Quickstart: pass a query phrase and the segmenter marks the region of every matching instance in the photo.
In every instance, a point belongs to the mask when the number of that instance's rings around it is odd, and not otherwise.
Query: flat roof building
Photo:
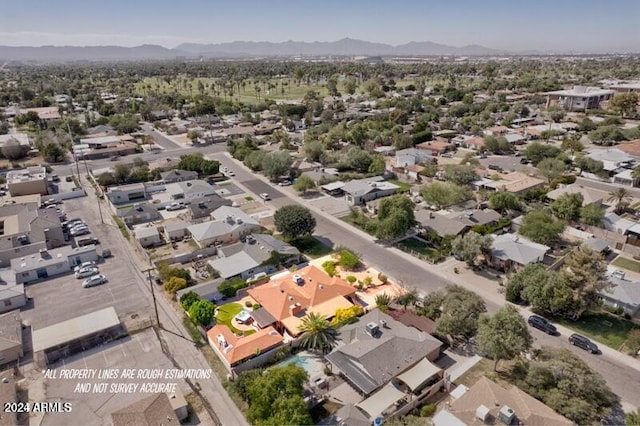
[[[34,357],[37,364],[43,368],[50,364],[55,362],[62,358],[85,350],[89,348],[115,339],[124,333],[122,326],[114,308],[109,307],[97,311],[33,331],[32,336]]]
[[[554,91],[546,93],[547,97],[547,102],[546,107],[559,106],[569,111],[575,111],[599,108],[602,101],[608,100],[613,97],[614,91],[609,89],[602,89],[598,87],[575,86],[571,89]]]
[[[44,195],[48,194],[48,189],[46,171],[44,167],[37,166],[19,170],[9,171],[6,176],[7,184],[10,195],[14,196],[36,194]]]

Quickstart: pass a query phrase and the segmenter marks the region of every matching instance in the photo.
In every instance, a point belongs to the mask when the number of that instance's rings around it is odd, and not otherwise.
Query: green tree
[[[316,220],[308,209],[304,207],[296,205],[287,205],[282,207],[281,207],[275,212],[274,217],[275,224],[277,231],[281,233],[286,240],[294,240],[312,234],[316,225]]]
[[[526,322],[515,307],[511,305],[507,305],[498,310],[493,316],[483,315],[479,317],[477,339],[479,351],[485,354],[494,360],[494,371],[497,371],[498,364],[500,360],[509,360],[518,356],[523,352],[531,349],[532,338],[529,332]]]
[[[308,380],[308,374],[300,367],[293,363],[283,367],[278,366],[270,368],[248,380],[245,386],[249,407],[247,411],[247,418],[251,424],[272,426],[286,424],[313,424],[305,402],[302,396],[304,383]]]
[[[248,153],[244,156],[243,164],[249,168],[253,171],[262,171],[262,163],[264,158],[266,154],[263,150],[253,150]]]
[[[604,291],[610,288],[611,284],[607,277],[607,264],[601,254],[586,246],[582,246],[574,250],[566,257],[564,265],[560,272],[560,276],[566,283],[572,291],[573,299],[573,305],[570,314],[573,318],[578,318],[589,309],[599,304],[600,299],[599,294]]]
[[[568,137],[563,140],[561,145],[561,149],[566,152],[569,152],[570,155],[573,155],[575,153],[584,151],[584,146],[578,138]]]
[[[600,227],[602,227],[605,214],[605,209],[601,205],[594,203],[588,205],[581,208],[580,213],[580,222],[586,225]]]
[[[288,152],[284,151],[270,152],[263,158],[262,165],[262,170],[266,176],[270,178],[270,180],[275,181],[281,176],[289,172],[292,164],[292,158]]]
[[[613,192],[609,194],[607,201],[610,202],[615,202],[615,211],[620,212],[628,205],[632,198],[629,192],[626,188],[620,187]]]
[[[491,153],[500,154],[508,153],[513,152],[513,148],[506,138],[502,137],[498,137],[491,135],[484,137],[484,148]]]
[[[196,293],[192,291],[189,291],[181,296],[179,300],[180,303],[183,308],[184,309],[188,311],[192,304],[199,300],[200,300],[200,296]]]
[[[524,289],[536,285],[542,286],[545,283],[550,279],[551,274],[542,263],[527,264],[523,269],[514,275],[512,277],[508,282],[505,293],[506,300],[513,303],[524,303],[523,294]]]
[[[536,165],[540,173],[550,182],[554,179],[563,174],[567,169],[567,165],[562,161],[557,158],[545,158]]]
[[[511,212],[522,209],[521,204],[517,197],[513,194],[509,192],[503,191],[492,192],[489,196],[489,204],[491,208],[503,214]]]
[[[640,98],[637,93],[633,92],[628,92],[615,95],[610,102],[610,107],[621,114],[621,116],[633,116],[637,110],[637,106],[639,102]]]
[[[392,239],[406,234],[415,223],[414,208],[414,203],[407,197],[403,195],[396,195],[384,198],[380,203],[377,214],[378,220],[378,225],[376,229],[376,236],[381,239]]]
[[[306,156],[309,161],[320,161],[321,157],[324,152],[324,147],[322,143],[318,140],[312,140],[305,143],[304,148],[304,152]]]
[[[53,163],[61,162],[65,160],[65,152],[63,148],[59,144],[55,143],[49,143],[44,146],[41,153],[46,162]]]
[[[304,194],[308,191],[316,188],[316,182],[312,178],[307,175],[302,175],[297,178],[293,186],[295,190]]]
[[[618,398],[607,386],[601,375],[594,371],[580,358],[566,349],[543,347],[531,361],[519,363],[517,367],[517,378],[515,383],[518,387],[541,401],[559,413],[579,425],[583,425],[599,423],[609,415],[613,407],[619,406]]]
[[[491,237],[487,235],[484,236],[472,231],[462,235],[457,236],[451,243],[452,251],[459,256],[470,266],[475,266],[479,256],[490,253],[492,242]]]
[[[473,195],[469,189],[449,182],[433,182],[426,185],[421,191],[422,198],[428,203],[434,205],[439,209],[471,199]]]
[[[182,278],[173,276],[168,279],[164,284],[164,288],[169,294],[174,295],[178,291],[182,289],[186,288],[187,284],[186,280]]]
[[[117,181],[117,182],[122,183],[126,182],[129,178],[131,171],[131,167],[129,164],[117,163],[114,168],[114,176]]]
[[[565,222],[558,220],[554,220],[546,210],[533,210],[526,214],[518,231],[522,235],[538,243],[548,245],[556,241],[565,228]]]
[[[614,125],[607,125],[596,128],[598,129],[591,131],[588,135],[589,139],[595,144],[601,145],[608,146],[614,145],[615,143],[624,139],[624,135],[618,126]]]
[[[557,147],[553,145],[547,144],[543,144],[539,142],[533,142],[527,146],[524,152],[525,157],[531,161],[535,166],[545,158],[557,157],[562,151]]]
[[[460,165],[450,164],[445,166],[443,176],[445,180],[452,182],[458,185],[465,185],[475,181],[479,178],[476,172],[474,167],[470,165]]]
[[[412,289],[403,291],[400,295],[396,296],[394,301],[400,305],[405,309],[410,305],[415,304],[418,300],[417,289]]]
[[[198,325],[205,326],[209,325],[212,321],[215,309],[215,305],[211,302],[207,300],[201,299],[192,303],[188,310],[191,320]]]
[[[553,201],[550,207],[553,214],[559,219],[567,221],[576,221],[580,216],[583,199],[582,193],[568,193],[560,196],[557,200]]]
[[[442,301],[438,318],[436,320],[436,330],[440,333],[447,336],[453,343],[467,339],[476,334],[480,314],[486,311],[485,301],[476,294],[458,286],[451,286],[447,288],[447,292]]]
[[[602,161],[595,160],[591,158],[586,156],[580,155],[574,161],[574,165],[583,171],[594,174],[598,174],[602,173],[604,169],[604,165]]]
[[[625,344],[629,352],[629,354],[635,357],[637,356],[640,350],[640,328],[635,328],[630,331],[627,340]]]
[[[298,342],[302,347],[325,354],[331,351],[335,345],[337,337],[337,331],[334,325],[329,322],[325,316],[315,312],[309,312],[306,316],[301,319],[301,323],[299,327],[300,335]]]

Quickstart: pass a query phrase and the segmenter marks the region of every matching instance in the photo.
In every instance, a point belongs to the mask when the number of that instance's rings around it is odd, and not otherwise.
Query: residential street
[[[269,184],[263,176],[253,174],[239,162],[233,159],[227,154],[217,154],[213,157],[235,172],[237,181],[256,194],[267,192],[273,200],[268,202],[275,208],[289,204],[299,204],[312,209],[317,222],[315,235],[325,240],[334,246],[346,246],[361,254],[366,263],[385,273],[399,283],[423,292],[432,292],[452,284],[457,284],[477,293],[485,299],[488,311],[493,312],[506,303],[496,283],[473,273],[465,268],[463,263],[450,259],[442,264],[431,265],[395,248],[386,248],[373,242],[374,238],[319,210],[297,196],[291,186],[285,189],[277,188]],[[559,346],[570,350],[579,356],[592,368],[602,374],[613,391],[621,397],[624,409],[640,408],[640,393],[638,387],[640,380],[640,362],[600,344],[603,355],[592,355],[569,344],[568,337],[572,332],[565,328],[558,326],[561,336],[549,336],[537,330],[531,329],[537,345]],[[532,313],[526,309],[519,308],[525,317]],[[459,276],[452,272],[456,265],[460,271]]]

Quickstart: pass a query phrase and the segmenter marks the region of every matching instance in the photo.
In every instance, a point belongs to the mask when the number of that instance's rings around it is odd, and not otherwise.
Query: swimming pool
[[[310,379],[312,379],[319,376],[324,375],[324,364],[319,356],[309,352],[304,351],[297,354],[290,358],[285,360],[277,365],[284,366],[294,364],[299,366],[303,368],[308,374]]]

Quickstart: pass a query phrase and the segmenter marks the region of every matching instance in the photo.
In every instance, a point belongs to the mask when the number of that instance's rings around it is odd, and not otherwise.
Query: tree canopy
[[[422,313],[436,322],[436,330],[440,333],[449,337],[453,344],[475,335],[478,327],[478,319],[481,313],[486,312],[486,306],[484,300],[476,294],[458,286],[448,286],[445,293],[441,292],[430,293],[425,300]]]
[[[267,177],[274,181],[283,175],[288,173],[291,167],[293,161],[291,155],[286,151],[275,151],[277,152],[272,152],[265,155],[262,160],[262,170]]]
[[[580,216],[583,199],[582,193],[568,193],[562,195],[552,203],[550,207],[553,214],[559,219],[567,221],[576,221]]]
[[[509,192],[505,191],[494,191],[489,196],[489,204],[491,208],[501,213],[513,212],[513,211],[521,209],[521,204],[518,198],[513,194]]]
[[[470,231],[463,235],[458,236],[451,242],[452,252],[458,255],[470,266],[474,266],[480,255],[489,254],[491,250],[492,241],[490,236],[484,234],[484,236],[473,231]]]
[[[538,243],[548,245],[556,241],[566,226],[564,222],[560,220],[554,220],[546,210],[540,209],[531,211],[524,216],[522,223],[518,231],[520,234]]]
[[[479,352],[485,354],[489,357],[494,359],[494,370],[497,371],[497,367],[500,360],[507,360],[512,359],[531,348],[532,339],[525,321],[516,308],[511,305],[507,305],[499,309],[493,316],[481,315],[479,319],[478,326],[477,339]]]
[[[527,146],[524,153],[526,158],[530,160],[534,165],[536,165],[546,158],[556,157],[562,152],[560,148],[550,144],[545,144],[538,142],[533,142]]]
[[[448,182],[433,182],[426,185],[421,191],[422,198],[428,203],[434,205],[439,209],[471,199],[473,195],[470,189],[465,187]]]
[[[406,234],[415,223],[414,208],[414,203],[407,197],[403,195],[396,195],[382,199],[377,211],[378,223],[376,229],[376,236],[381,239],[392,239]]]
[[[316,220],[308,209],[304,207],[296,205],[287,205],[278,209],[274,215],[274,219],[276,228],[286,239],[291,240],[303,237],[312,234],[316,225]]]

